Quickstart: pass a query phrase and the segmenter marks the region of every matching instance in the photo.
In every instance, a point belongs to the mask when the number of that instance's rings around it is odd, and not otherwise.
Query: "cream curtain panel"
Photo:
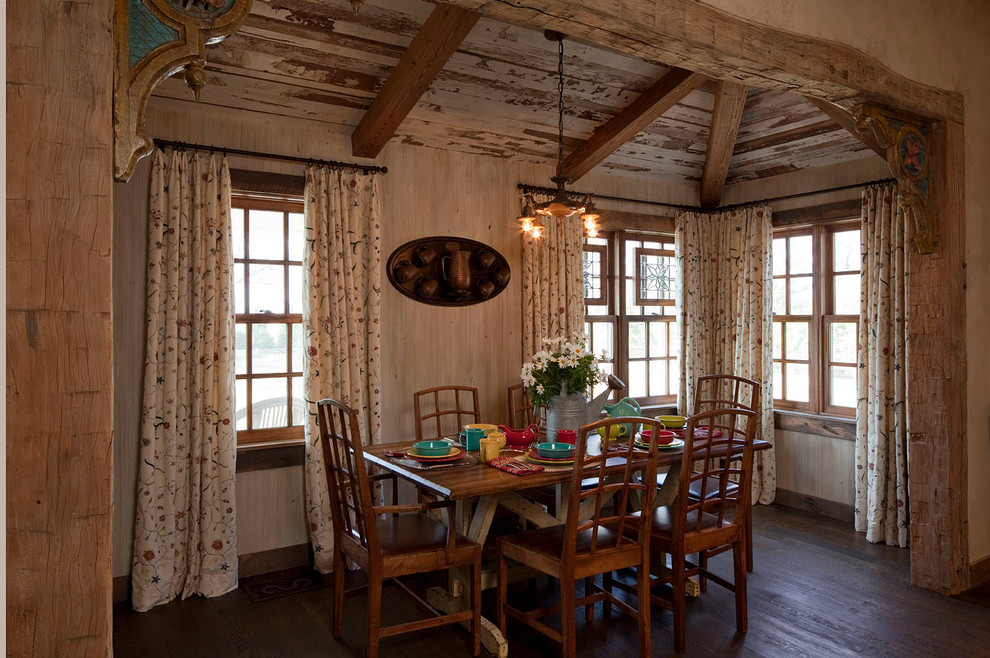
[[[698,376],[710,374],[731,374],[755,380],[761,384],[761,399],[756,438],[773,442],[772,388],[771,259],[772,240],[770,207],[766,205],[712,213],[679,212],[677,218],[677,258],[681,272],[678,303],[681,313],[681,377],[678,406],[682,410],[693,409],[694,389]],[[766,505],[774,501],[776,485],[774,450],[756,453],[754,461],[753,500]]]
[[[233,419],[234,351],[230,233],[230,177],[225,157],[156,150],[153,156],[149,202],[149,231],[147,293],[147,339],[135,537],[132,561],[132,606],[141,612],[182,595],[218,596],[234,589],[238,581],[235,505],[236,448]]]
[[[584,320],[585,314],[583,272],[583,226],[581,221],[573,218],[562,220],[552,217],[543,218],[546,228],[542,237],[536,239],[529,234],[523,234],[522,302],[523,306],[523,358],[528,361],[536,351],[543,349],[543,339],[584,333]]]
[[[305,202],[306,247],[303,265],[304,287],[308,295],[304,308],[304,329],[308,342],[304,365],[304,386],[311,411],[306,426],[306,450],[305,477],[306,505],[317,569],[325,573],[331,571],[333,542],[329,497],[314,402],[324,398],[337,398],[360,412],[362,442],[380,443],[381,415],[381,267],[380,244],[381,214],[377,179],[374,175],[310,166],[306,175]]]
[[[858,383],[859,397],[857,407],[855,524],[857,532],[864,532],[869,541],[907,547],[909,540],[908,476],[908,451],[906,409],[906,321],[908,280],[906,250],[909,241],[905,218],[896,201],[896,184],[868,188],[863,194],[861,237],[862,268],[861,285],[861,317],[858,340]]]

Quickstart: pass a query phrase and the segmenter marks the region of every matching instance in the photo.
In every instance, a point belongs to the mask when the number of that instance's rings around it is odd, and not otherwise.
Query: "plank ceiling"
[[[255,0],[250,17],[236,34],[207,48],[207,85],[201,96],[201,104],[321,121],[332,131],[350,135],[435,5],[424,0],[369,0],[355,13],[347,0]],[[540,30],[483,18],[473,28],[396,131],[393,141],[541,163],[556,161],[557,103],[557,43],[546,40]],[[726,184],[871,157],[871,151],[803,97],[781,91],[749,88],[727,176]],[[570,152],[664,75],[668,68],[571,39],[565,41],[565,152]],[[711,80],[690,94],[597,166],[595,172],[611,172],[669,183],[701,181],[716,86]],[[155,96],[191,101],[192,95],[177,75],[158,87]]]

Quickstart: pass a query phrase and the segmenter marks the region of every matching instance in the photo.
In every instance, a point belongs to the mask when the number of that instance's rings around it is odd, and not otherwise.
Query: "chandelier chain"
[[[558,165],[562,164],[564,159],[563,152],[564,154],[563,122],[564,106],[563,96],[564,92],[563,61],[563,40],[562,35],[557,38],[558,44]]]

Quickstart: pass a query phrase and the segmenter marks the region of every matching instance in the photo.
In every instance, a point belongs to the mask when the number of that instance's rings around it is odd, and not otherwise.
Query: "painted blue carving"
[[[178,31],[164,24],[147,8],[142,0],[129,0],[128,20],[129,30],[129,63],[132,68],[157,47],[172,42],[179,41]]]

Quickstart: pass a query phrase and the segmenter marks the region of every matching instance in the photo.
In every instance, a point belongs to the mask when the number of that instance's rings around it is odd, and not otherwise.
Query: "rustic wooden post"
[[[106,656],[112,654],[111,615],[112,408],[113,396],[111,301],[112,178],[113,142],[111,119],[113,59],[112,0],[96,0],[69,6],[58,0],[7,4],[7,263],[6,385],[7,525],[7,656]]]
[[[962,592],[969,585],[967,506],[965,310],[965,211],[963,190],[964,152],[962,124],[946,121],[931,123],[863,103],[854,109],[858,128],[879,143],[898,182],[898,202],[914,227],[914,250],[909,256],[907,330],[908,406],[911,568],[913,584],[951,594]]]

